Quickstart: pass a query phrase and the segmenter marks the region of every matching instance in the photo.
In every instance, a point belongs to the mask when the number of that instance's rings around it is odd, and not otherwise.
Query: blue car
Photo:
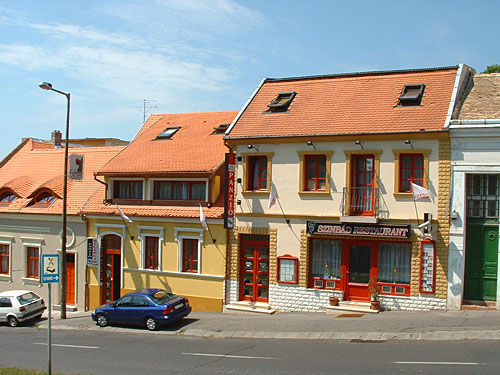
[[[161,326],[171,323],[188,315],[192,310],[187,298],[173,294],[161,289],[144,289],[123,296],[117,300],[101,306],[95,309],[92,313],[92,319],[101,327],[113,324],[142,325],[152,331],[157,329]]]

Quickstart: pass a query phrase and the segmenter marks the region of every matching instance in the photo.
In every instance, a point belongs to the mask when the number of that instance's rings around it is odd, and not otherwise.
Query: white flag
[[[120,214],[123,219],[124,220],[129,223],[132,223],[132,221],[128,216],[124,214],[120,208],[120,207],[117,206],[118,210]]]
[[[206,230],[208,230],[208,226],[202,207],[200,203],[200,221],[202,225],[205,229]]]
[[[413,196],[415,200],[425,197],[429,197],[433,198],[433,194],[427,189],[421,186],[411,183],[412,187]]]
[[[268,207],[269,208],[276,204],[277,199],[279,199],[279,196],[276,188],[274,184],[271,181],[271,186],[269,198]]]

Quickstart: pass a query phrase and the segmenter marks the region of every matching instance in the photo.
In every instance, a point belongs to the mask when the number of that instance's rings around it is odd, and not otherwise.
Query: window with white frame
[[[4,244],[0,244],[0,275],[9,275],[10,273],[10,245]]]
[[[145,235],[143,239],[143,254],[144,258],[143,263],[145,269],[159,270],[159,263],[160,255],[159,257],[160,247],[160,237],[151,235]]]
[[[26,246],[26,277],[33,279],[39,279],[40,275],[39,274],[40,263],[39,265],[40,255],[40,248],[33,246]]]
[[[202,255],[201,250],[203,242],[203,229],[185,228],[175,228],[175,236],[178,243],[178,272],[195,273],[202,274]],[[179,232],[188,232],[182,234]]]

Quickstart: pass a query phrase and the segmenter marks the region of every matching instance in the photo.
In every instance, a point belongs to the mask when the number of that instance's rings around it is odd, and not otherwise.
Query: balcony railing
[[[370,187],[370,186],[363,187],[343,187],[343,197],[341,209],[342,216],[359,216],[378,217],[379,211],[379,188]]]

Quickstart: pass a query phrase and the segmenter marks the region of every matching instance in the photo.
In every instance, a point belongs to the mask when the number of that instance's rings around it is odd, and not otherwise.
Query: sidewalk
[[[58,311],[52,311],[52,329],[94,330],[103,332],[125,332],[217,338],[247,338],[329,340],[500,340],[500,311],[492,310],[467,310],[463,311],[390,311],[374,314],[336,313],[332,314],[320,313],[277,313],[272,315],[256,314],[228,314],[205,312],[193,312],[181,321],[155,332],[127,327],[98,327],[90,316],[90,312],[67,313],[67,319],[61,321]],[[47,312],[45,312],[42,320],[35,325],[40,328],[48,328]]]

